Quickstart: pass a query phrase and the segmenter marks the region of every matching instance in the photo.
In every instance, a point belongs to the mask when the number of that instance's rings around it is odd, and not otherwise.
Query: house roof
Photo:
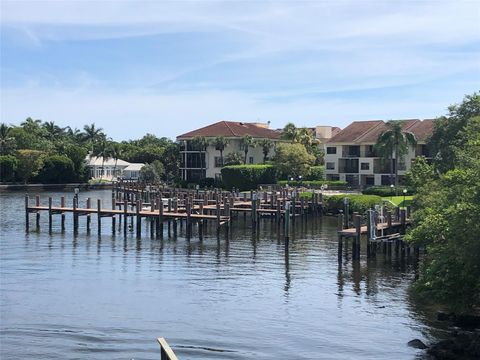
[[[181,135],[177,136],[177,140],[183,140],[192,138],[196,136],[213,137],[221,136],[230,138],[233,137],[242,137],[246,135],[249,135],[255,138],[265,138],[276,139],[280,137],[281,133],[277,131],[266,128],[253,123],[226,121],[219,121],[219,122],[191,131]]]
[[[375,143],[381,133],[387,129],[386,124],[383,120],[372,120],[370,121],[355,121],[328,140],[328,143]],[[416,137],[418,142],[424,142],[431,134],[433,130],[433,120],[429,119],[424,120],[414,119],[402,120],[402,127],[404,131],[412,132]]]
[[[145,165],[142,163],[131,163],[131,164],[127,166],[124,170],[125,171],[140,171]]]
[[[103,157],[97,157],[93,156],[91,157],[87,156],[86,160],[88,166],[103,166],[101,165],[108,166],[115,166],[115,162],[117,167],[126,166],[130,165],[130,163],[120,159],[116,160],[112,158],[105,159],[105,161],[103,161]]]

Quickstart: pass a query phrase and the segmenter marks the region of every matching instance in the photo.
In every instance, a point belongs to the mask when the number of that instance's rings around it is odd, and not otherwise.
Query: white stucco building
[[[228,144],[223,152],[224,159],[229,153],[238,152],[244,157],[244,148],[242,143],[242,139],[245,135],[249,135],[255,140],[269,139],[275,143],[280,141],[281,132],[267,128],[269,124],[236,122],[230,121],[221,121],[213,124],[178,136],[177,140],[181,145],[181,154],[182,158],[181,169],[182,180],[193,181],[203,178],[218,178],[223,165],[221,161],[220,151],[216,149],[214,145],[209,145],[204,153],[196,149],[192,141],[194,137],[204,137],[212,143],[215,138],[221,136],[228,140]],[[263,154],[262,149],[259,145],[249,148],[247,156],[247,164],[258,164],[263,162]],[[274,154],[273,146],[270,151],[269,156]]]
[[[384,120],[375,120],[373,121],[355,121],[339,132],[325,143],[325,171],[327,180],[340,180],[347,181],[350,185],[363,187],[375,185],[390,185],[390,163],[383,161],[375,152],[374,146],[379,135],[387,129]],[[398,166],[399,184],[403,183],[405,172],[410,169],[413,160],[418,156],[429,156],[426,146],[426,141],[433,131],[433,120],[414,120],[403,120],[403,131],[413,133],[417,140],[417,146],[410,149],[403,159],[394,159],[393,166]]]
[[[89,169],[91,179],[98,179],[113,180],[117,178],[122,178],[132,180],[137,180],[139,176],[139,171],[145,165],[140,163],[130,163],[126,161],[120,159],[116,160],[112,158],[108,158],[104,161],[102,157],[88,156],[85,160]]]

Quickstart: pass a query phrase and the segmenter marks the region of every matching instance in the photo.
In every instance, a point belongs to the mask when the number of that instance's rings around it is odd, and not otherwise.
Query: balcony
[[[350,159],[346,158],[348,159],[340,159],[339,162],[339,173],[358,173],[359,171],[359,160],[357,159]]]

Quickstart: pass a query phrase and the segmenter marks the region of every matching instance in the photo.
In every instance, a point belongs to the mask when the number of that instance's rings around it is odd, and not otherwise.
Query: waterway
[[[101,238],[97,235],[95,217],[90,235],[85,234],[85,217],[80,217],[80,230],[77,236],[73,235],[71,214],[67,215],[66,231],[61,233],[59,216],[54,216],[53,232],[49,235],[45,212],[41,218],[41,230],[36,232],[32,215],[29,235],[25,233],[24,193],[0,193],[0,359],[159,359],[159,350],[156,337],[165,337],[181,360],[194,359],[415,359],[420,351],[408,347],[407,342],[415,337],[429,342],[433,330],[428,314],[411,301],[408,288],[414,274],[414,262],[386,259],[380,254],[377,259],[352,262],[346,255],[339,265],[337,258],[336,219],[327,217],[296,223],[286,257],[284,242],[274,223],[265,218],[254,236],[249,222],[242,217],[235,221],[228,240],[223,233],[218,239],[214,228],[210,228],[201,242],[196,235],[188,241],[180,228],[176,238],[165,233],[163,240],[151,239],[145,229],[143,239],[137,240],[132,231],[125,239],[121,230],[112,237],[110,218],[104,218]],[[100,198],[108,204],[112,193],[108,191],[80,192],[80,204],[88,197]],[[71,204],[72,193],[50,192],[41,194],[44,202],[49,195],[57,202],[63,194]]]

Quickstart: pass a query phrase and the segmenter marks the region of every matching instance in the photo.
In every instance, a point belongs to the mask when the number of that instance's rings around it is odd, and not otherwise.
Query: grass
[[[413,200],[413,196],[405,196],[405,197],[402,195],[403,196],[384,197],[383,200],[388,201],[394,204],[395,206],[404,207],[411,205],[412,205]],[[405,199],[405,204],[404,201],[404,197]]]

